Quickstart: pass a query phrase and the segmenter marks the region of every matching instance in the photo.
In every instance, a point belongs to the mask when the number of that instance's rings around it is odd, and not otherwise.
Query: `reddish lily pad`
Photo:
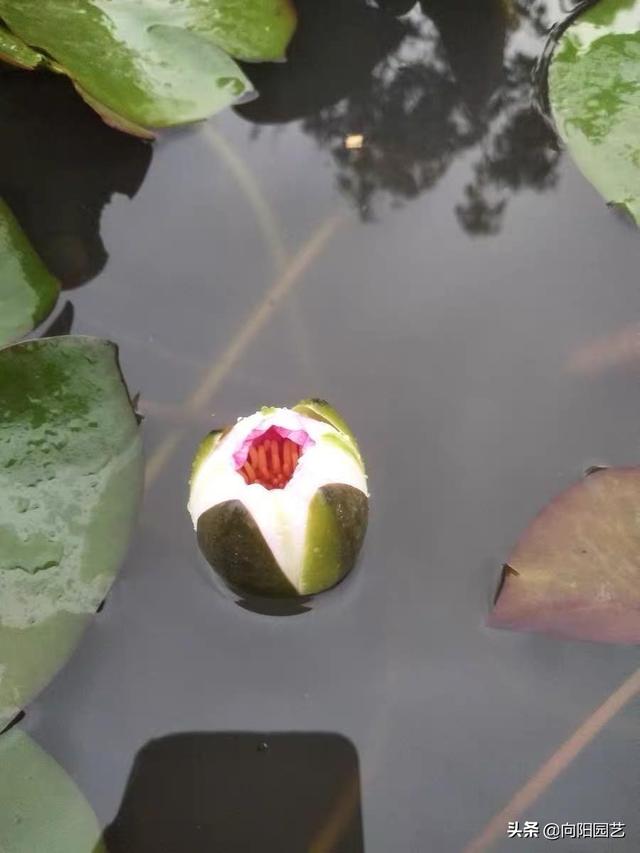
[[[640,467],[598,469],[556,497],[533,521],[517,544],[506,565],[489,623],[493,627],[545,633],[568,638],[613,643],[640,644]]]

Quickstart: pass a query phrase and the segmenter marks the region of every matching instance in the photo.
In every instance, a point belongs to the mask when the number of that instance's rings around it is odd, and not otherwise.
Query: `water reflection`
[[[134,197],[144,178],[153,153],[150,146],[109,128],[83,103],[67,80],[52,75],[0,69],[0,196],[6,200],[46,265],[67,289],[87,283],[101,271],[107,261],[107,253],[100,236],[100,222],[102,211],[115,192]]]
[[[359,763],[355,747],[341,735],[318,733],[202,733],[175,734],[148,743],[137,755],[118,815],[104,834],[109,853],[226,853],[256,851],[267,853],[290,853],[330,851],[334,853],[364,853],[361,807]]]
[[[534,105],[533,71],[551,21],[547,3],[463,0],[424,0],[419,4],[381,1],[376,9],[356,0],[328,0],[324,3],[299,0],[300,24],[287,65],[248,69],[262,97],[237,109],[243,117],[258,124],[286,122],[302,118],[302,128],[333,156],[339,188],[351,199],[365,221],[376,217],[386,198],[396,205],[414,198],[435,186],[460,154],[471,152],[471,177],[454,209],[462,228],[472,235],[493,234],[500,229],[510,197],[524,188],[542,192],[556,185],[558,153],[554,135]],[[362,145],[344,144],[355,135],[362,135]]]

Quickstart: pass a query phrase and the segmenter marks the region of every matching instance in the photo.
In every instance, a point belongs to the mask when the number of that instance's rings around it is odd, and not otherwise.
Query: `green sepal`
[[[331,484],[323,487],[314,495],[309,507],[304,560],[299,595],[311,595],[324,591],[340,582],[354,566],[362,546],[368,523],[368,498],[363,492],[349,485],[341,484]]]
[[[317,398],[309,398],[300,401],[293,407],[293,411],[310,418],[324,422],[332,426],[342,434],[348,437],[353,444],[360,464],[362,465],[362,459],[355,435],[349,425],[344,419],[327,401]]]
[[[288,598],[298,596],[297,591],[282,571],[255,521],[242,502],[234,499],[211,507],[199,517],[197,528],[197,538],[201,550],[210,564],[233,590],[242,593],[267,597]]]
[[[322,437],[321,441],[335,446],[352,457],[357,464],[363,467],[363,461],[356,443],[347,435],[343,433],[328,433]]]
[[[203,463],[213,451],[218,444],[220,440],[229,430],[229,428],[222,430],[214,430],[207,434],[200,444],[193,459],[189,484],[193,482],[200,467]]]

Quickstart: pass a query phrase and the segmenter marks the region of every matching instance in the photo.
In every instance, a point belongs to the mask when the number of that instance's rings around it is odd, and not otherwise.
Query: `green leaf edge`
[[[108,853],[101,839],[101,830],[96,816],[88,801],[66,771],[28,735],[20,729],[15,728],[0,736],[0,850],[12,853],[51,853]],[[33,848],[34,840],[39,846],[37,850]]]
[[[13,345],[43,322],[53,311],[60,295],[61,287],[60,283],[50,272],[32,245],[19,222],[5,201],[0,196],[0,220],[6,224],[13,248],[20,257],[27,260],[28,270],[24,271],[25,278],[29,278],[27,284],[37,296],[38,303],[34,310],[29,323],[17,328],[12,336],[0,341],[0,349]],[[0,292],[2,289],[2,282],[0,282]]]

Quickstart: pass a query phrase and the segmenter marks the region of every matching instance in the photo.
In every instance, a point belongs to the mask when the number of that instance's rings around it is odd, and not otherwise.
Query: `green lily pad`
[[[0,23],[0,60],[12,65],[28,70],[32,70],[42,63],[43,56],[32,49],[20,39],[8,31]]]
[[[186,26],[209,38],[229,54],[240,60],[251,62],[284,60],[286,48],[295,30],[296,24],[296,13],[292,0],[214,0],[164,0],[160,0],[160,5],[171,6],[173,16],[179,16]]]
[[[6,853],[107,853],[100,839],[100,831],[97,820],[89,804],[65,771],[25,733],[17,729],[13,729],[0,737],[0,851]]]
[[[549,100],[558,130],[579,168],[609,203],[625,210],[640,224],[640,0],[602,0],[578,16],[562,34],[554,51],[549,68]]]
[[[33,329],[49,315],[55,306],[59,292],[59,284],[48,271],[30,244],[20,226],[5,203],[0,198],[0,346],[18,339]]]
[[[73,650],[89,620],[105,596],[122,561],[133,528],[143,481],[142,452],[137,420],[119,369],[116,347],[107,341],[80,337],[65,337],[26,342],[0,351],[0,728],[51,679]]]
[[[35,8],[32,0],[0,0],[0,16],[12,32],[30,46],[46,52],[52,59],[56,70],[69,75],[82,95],[110,123],[130,132],[144,134],[150,130],[206,118],[252,90],[250,82],[227,51],[241,59],[258,61],[282,58],[295,26],[295,14],[288,0],[256,0],[250,3],[237,0],[58,0],[40,0]]]

